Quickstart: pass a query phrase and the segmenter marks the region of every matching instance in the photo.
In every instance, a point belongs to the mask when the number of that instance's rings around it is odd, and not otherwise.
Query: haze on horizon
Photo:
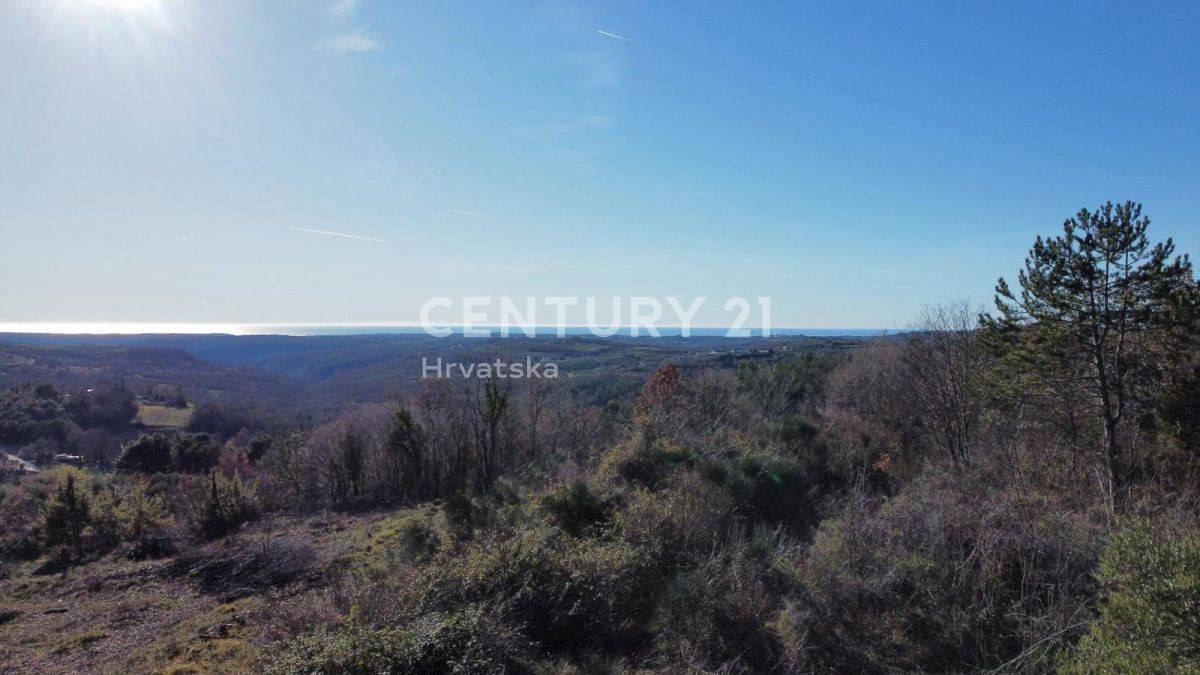
[[[773,5],[748,11],[743,5],[520,3],[409,6],[368,0],[298,3],[179,0],[11,0],[0,5],[0,145],[0,323],[374,324],[413,321],[430,296],[772,297],[774,326],[903,327],[922,304],[956,297],[988,305],[997,276],[1014,276],[1033,236],[1053,234],[1076,209],[1119,198],[1144,202],[1155,240],[1174,236],[1182,253],[1200,245],[1200,42],[1200,4],[1155,3]],[[696,323],[723,324],[729,319],[714,300]]]

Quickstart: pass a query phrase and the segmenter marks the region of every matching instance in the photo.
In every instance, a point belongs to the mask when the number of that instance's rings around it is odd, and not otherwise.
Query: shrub
[[[601,458],[597,473],[603,478],[609,480],[619,480],[650,489],[655,489],[676,466],[690,464],[694,455],[688,450],[679,446],[659,440],[648,444],[636,442],[627,442],[605,453]]]
[[[429,513],[422,510],[404,514],[397,518],[373,538],[371,549],[380,551],[390,561],[412,561],[425,559],[433,555],[441,545],[441,537],[435,528]]]
[[[185,506],[193,529],[200,536],[206,538],[220,537],[237,527],[256,518],[258,513],[254,498],[254,487],[243,481],[240,475],[227,476],[217,471],[210,471],[207,481],[192,481],[188,487],[189,499]]]
[[[145,473],[149,474],[169,472],[172,467],[172,445],[170,439],[160,433],[150,435],[143,435],[123,448],[115,463],[115,467],[120,471]]]
[[[56,495],[45,505],[42,528],[45,535],[45,548],[64,547],[69,546],[74,553],[75,558],[79,558],[83,551],[83,533],[90,521],[90,515],[87,494],[76,486],[76,474],[70,471],[59,486]]]
[[[586,483],[578,480],[552,488],[541,495],[537,501],[538,507],[552,518],[555,524],[573,536],[578,536],[586,530],[606,521],[611,511],[611,505],[592,491]]]
[[[521,672],[529,670],[523,663],[528,645],[517,630],[494,619],[492,613],[484,607],[473,606],[455,612],[427,614],[400,628],[372,628],[350,621],[334,632],[323,631],[307,634],[281,644],[269,657],[268,673],[307,675],[311,673],[490,673]]]
[[[587,540],[567,540],[561,537],[539,537],[536,532],[526,532],[515,538],[476,544],[460,555],[439,560],[430,567],[417,606],[442,611],[469,604],[489,606],[550,651],[572,651],[587,647],[630,648],[645,637],[642,627],[660,579],[653,561],[644,548],[624,543]]]
[[[701,477],[696,471],[686,471],[675,475],[657,492],[641,491],[634,493],[614,517],[615,524],[625,538],[657,552],[661,560],[668,565],[679,563],[689,554],[705,555],[719,545],[727,533],[733,513],[732,501],[722,487]]]
[[[213,437],[205,433],[180,436],[173,445],[171,453],[175,469],[180,472],[191,473],[198,473],[207,471],[216,466],[220,456],[220,448]]]
[[[42,500],[26,482],[19,485],[6,487],[0,500],[0,557],[8,557],[18,559],[31,559],[37,557],[41,549],[39,522]]]
[[[460,541],[469,540],[473,535],[475,524],[477,517],[475,503],[468,494],[458,492],[450,495],[444,499],[441,506],[450,532],[454,539]]]
[[[168,534],[168,527],[171,522],[171,517],[165,497],[161,495],[151,495],[143,484],[135,484],[120,506],[117,513],[123,539],[133,545],[127,554],[129,558],[138,559],[165,555],[173,551],[173,543]]]
[[[1178,672],[1195,672],[1200,669],[1200,560],[1200,534],[1194,529],[1182,532],[1169,532],[1146,521],[1130,521],[1117,530],[1102,554],[1097,576],[1105,591],[1099,607],[1100,615],[1080,642],[1064,670],[1071,673]]]
[[[778,636],[769,626],[774,614],[776,603],[774,590],[766,582],[772,576],[764,560],[748,556],[746,548],[736,547],[711,557],[696,568],[682,571],[668,585],[659,604],[653,623],[660,648],[672,662],[685,664],[691,670],[705,672],[767,672],[777,670],[776,663],[782,650]]]
[[[753,521],[782,524],[798,533],[804,533],[817,522],[817,503],[823,492],[822,473],[809,464],[793,457],[784,457],[766,453],[753,453],[739,457],[734,463],[735,469],[726,481],[740,510]]]
[[[1053,649],[1062,645],[1094,589],[1087,576],[1095,561],[1095,525],[1046,501],[1003,494],[981,498],[985,491],[940,475],[926,477],[910,485],[904,493],[877,506],[853,493],[840,515],[822,522],[804,559],[795,564],[804,591],[796,596],[794,634],[805,636],[805,669],[858,670],[902,669],[942,672],[970,665],[991,669],[1018,658],[1010,667],[1044,669],[1052,665]]]

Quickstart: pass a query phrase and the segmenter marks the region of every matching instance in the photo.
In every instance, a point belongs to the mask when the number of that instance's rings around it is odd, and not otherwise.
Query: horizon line
[[[289,323],[181,322],[0,322],[0,335],[24,334],[98,336],[145,335],[315,336],[339,334],[315,332],[320,330],[355,331],[359,334],[370,334],[361,331],[395,332],[428,334],[419,322],[401,322]],[[782,326],[769,329],[768,336],[782,336],[809,331],[818,331],[828,334],[832,331],[846,331],[845,335],[864,334],[884,334],[903,331],[897,328],[838,326]],[[694,324],[689,326],[690,332],[730,330],[728,325]],[[536,333],[547,332],[554,334],[560,327],[554,324],[536,324],[530,327]],[[470,329],[498,331],[502,328],[499,324],[473,324]],[[634,326],[622,324],[617,326],[605,325],[598,328],[627,333]],[[568,324],[561,327],[568,331],[591,331],[587,324]],[[463,332],[464,324],[438,324],[435,328],[447,328],[457,333]],[[663,324],[653,326],[660,331],[681,331],[684,326]],[[525,337],[520,326],[511,325],[508,337]],[[748,328],[752,337],[763,337],[762,327]],[[287,332],[288,329],[304,331],[299,333]],[[646,331],[646,326],[639,326],[639,330]],[[490,337],[507,337],[499,334]]]

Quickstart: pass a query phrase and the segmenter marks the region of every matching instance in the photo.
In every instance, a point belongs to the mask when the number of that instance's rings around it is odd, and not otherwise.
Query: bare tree
[[[905,376],[910,384],[912,401],[916,408],[917,420],[929,443],[948,457],[957,467],[969,460],[972,438],[982,408],[976,389],[977,380],[985,361],[984,354],[977,341],[977,318],[980,312],[964,300],[924,307],[915,324],[907,335],[901,361]]]

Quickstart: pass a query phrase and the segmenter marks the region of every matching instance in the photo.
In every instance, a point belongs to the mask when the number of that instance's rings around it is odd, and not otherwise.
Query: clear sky
[[[1065,216],[1108,199],[1143,201],[1156,238],[1174,237],[1183,251],[1200,251],[1200,2],[606,3],[146,0],[0,0],[0,322],[56,321],[361,323],[416,320],[419,307],[431,296],[708,296],[700,321],[728,321],[717,298],[772,296],[775,326],[889,327],[905,325],[922,303],[958,298],[988,303],[997,276],[1014,276],[1035,234],[1056,234]]]

